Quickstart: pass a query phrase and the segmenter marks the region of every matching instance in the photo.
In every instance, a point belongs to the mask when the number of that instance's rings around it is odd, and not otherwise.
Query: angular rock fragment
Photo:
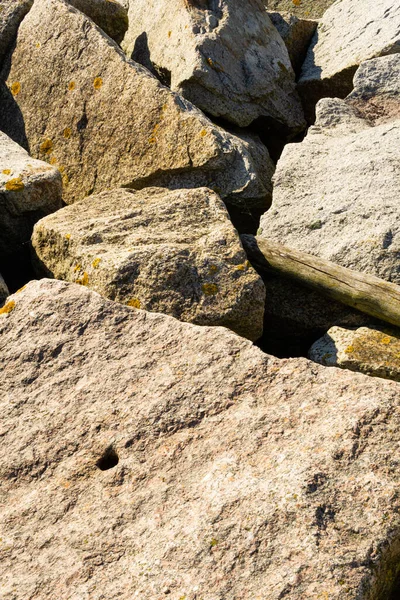
[[[41,220],[35,227],[32,242],[40,273],[85,285],[113,300],[150,311],[168,314],[181,320],[204,325],[219,325],[228,327],[244,337],[254,340],[262,335],[265,289],[261,279],[248,263],[237,233],[231,223],[223,203],[216,194],[207,189],[169,191],[158,188],[147,188],[141,191],[118,189],[91,197],[59,211],[54,215]]]
[[[62,186],[61,175],[55,167],[31,157],[26,151],[0,131],[0,259],[18,250],[21,245],[29,241],[34,223],[44,216],[62,207]]]
[[[0,448],[2,559],[0,582],[3,596],[17,600],[80,597],[131,600],[135,597],[229,600],[240,597],[296,600],[303,599],[355,600],[361,598],[388,598],[399,569],[398,538],[400,527],[399,471],[395,452],[400,442],[399,384],[336,369],[327,369],[303,359],[280,361],[264,354],[249,342],[223,329],[202,328],[107,301],[81,286],[55,281],[33,282],[6,302],[7,310],[0,315],[0,334],[2,441]]]
[[[310,41],[317,27],[318,22],[315,20],[299,18],[291,13],[270,12],[269,16],[273,24],[277,29],[280,35],[284,41],[287,48],[292,65],[295,73],[299,73],[307,52]]]
[[[7,286],[3,278],[0,273],[0,304],[2,304],[9,294],[9,291]]]
[[[128,26],[128,16],[126,8],[119,2],[115,0],[68,0],[69,3],[91,18],[100,28],[119,44],[123,39]]]
[[[267,7],[269,11],[276,11],[286,13],[291,13],[296,16],[303,19],[318,19],[322,17],[325,12],[336,0],[264,0],[264,3]]]
[[[321,339],[314,343],[309,352],[309,359],[326,366],[335,366],[359,372],[376,377],[380,377],[400,381],[400,340],[398,332],[393,331],[382,331],[366,327],[362,327],[355,330],[333,327]]]
[[[325,96],[334,96],[343,98],[351,92],[354,73],[361,62],[377,57],[400,52],[400,4],[391,0],[340,0],[328,9],[320,23],[303,65],[298,87],[303,100],[303,105],[307,107],[306,114],[309,120],[313,119],[315,105],[319,99]]]
[[[0,67],[2,63],[7,51],[13,42],[15,40],[20,23],[30,9],[33,3],[33,0],[1,0],[0,9]]]
[[[269,18],[262,0],[223,0],[219,3],[206,0],[131,0],[129,6],[129,28],[122,46],[129,57],[159,72],[165,81],[167,75],[172,89],[178,92],[205,112],[244,127],[259,117],[264,117],[274,122],[288,132],[295,133],[304,128],[305,124],[300,102],[295,87],[294,76],[285,46]]]
[[[32,154],[59,167],[64,177],[64,199],[69,204],[88,195],[118,186],[139,188],[149,186],[194,187],[207,186],[218,191],[224,200],[251,209],[266,207],[271,191],[271,177],[274,167],[263,145],[243,141],[214,126],[205,116],[184,100],[164,87],[143,68],[126,59],[118,47],[81,13],[62,0],[37,0],[20,28],[7,83],[14,96],[14,104],[23,117],[26,132],[16,128],[11,109],[6,126],[14,139],[26,136]]]
[[[261,219],[261,235],[358,271],[369,273],[396,283],[400,283],[400,209],[398,200],[400,193],[400,173],[398,167],[398,159],[400,144],[400,119],[391,113],[389,120],[376,124],[348,101],[336,99],[324,99],[318,104],[316,126],[311,128],[303,143],[287,145],[277,166],[272,208]],[[369,86],[375,85],[371,78]]]

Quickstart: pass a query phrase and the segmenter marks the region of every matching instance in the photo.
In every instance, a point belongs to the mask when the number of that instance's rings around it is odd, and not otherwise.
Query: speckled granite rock
[[[35,227],[32,242],[40,273],[69,281],[82,283],[110,299],[150,311],[168,314],[185,321],[204,325],[225,326],[254,341],[262,335],[265,289],[261,279],[248,263],[237,233],[230,221],[225,206],[216,194],[207,189],[169,191],[158,188],[147,188],[140,191],[118,189],[90,197],[41,220]]]
[[[68,0],[68,2],[91,18],[100,28],[119,44],[123,39],[128,26],[128,16],[126,8],[119,2],[115,0]]]
[[[332,327],[325,336],[313,344],[309,353],[310,359],[326,366],[336,366],[354,371],[358,371],[370,375],[400,381],[400,340],[397,333],[389,330],[385,332],[365,327],[355,329],[345,329],[338,327]]]
[[[218,191],[225,201],[249,207],[266,207],[271,191],[271,177],[274,167],[266,149],[261,143],[247,142],[216,127],[193,106],[164,87],[143,68],[126,59],[122,51],[85,16],[62,0],[36,0],[33,7],[21,25],[7,80],[8,88],[14,95],[7,107],[6,131],[15,139],[25,137],[33,156],[46,160],[59,167],[63,174],[65,202],[71,203],[88,195],[118,186],[139,188],[148,186],[197,187],[206,185]]]
[[[315,20],[300,18],[290,13],[270,12],[269,16],[273,24],[277,29],[280,35],[284,41],[288,51],[292,66],[295,72],[299,73],[307,53],[308,48],[312,37],[317,27],[318,22]]]
[[[7,51],[15,39],[18,31],[19,24],[30,9],[33,3],[33,0],[1,0],[0,9],[0,67]]]
[[[0,273],[0,304],[3,304],[5,299],[8,297],[9,293],[8,287],[7,286],[3,278]]]
[[[257,599],[320,600],[346,600],[386,598],[399,569],[398,548],[400,517],[398,446],[400,439],[399,384],[337,369],[327,369],[303,359],[281,361],[267,356],[241,338],[221,328],[202,328],[107,301],[79,285],[44,280],[32,283],[10,299],[0,317],[1,415],[1,587],[4,600],[78,598],[130,600],[134,597],[219,600]]]
[[[377,57],[400,52],[400,4],[391,0],[340,0],[328,9],[320,23],[304,63],[298,86],[308,118],[312,119],[314,108],[317,101],[324,96],[334,96],[342,98],[351,92],[354,73],[361,62]]]
[[[24,243],[29,241],[34,223],[44,216],[62,207],[62,186],[60,174],[56,168],[42,161],[33,159],[25,150],[0,131],[0,259],[16,251]]]
[[[317,19],[322,17],[325,12],[336,0],[264,0],[264,3],[267,7],[269,11],[289,12],[300,18],[310,19]]]
[[[130,25],[122,46],[130,57],[151,68],[153,63],[159,72],[170,75],[171,87],[208,114],[228,120],[243,128],[259,117],[268,117],[292,134],[304,129],[305,123],[300,101],[296,91],[294,75],[285,45],[270,20],[262,0],[223,0],[216,2],[205,0],[130,0],[129,11]]]

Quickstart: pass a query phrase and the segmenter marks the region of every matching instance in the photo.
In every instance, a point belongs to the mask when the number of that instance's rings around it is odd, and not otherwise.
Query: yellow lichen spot
[[[14,82],[11,86],[11,92],[13,96],[17,96],[20,92],[21,90],[21,86],[20,82]]]
[[[202,289],[203,293],[207,296],[212,296],[218,293],[219,289],[217,285],[212,283],[207,283],[202,285]]]
[[[154,126],[151,137],[149,139],[149,143],[153,144],[154,143],[156,142],[156,135],[158,130],[160,126],[160,124],[158,123]]]
[[[15,302],[13,301],[11,301],[7,303],[0,309],[0,314],[8,314],[12,312],[12,311],[15,307]]]
[[[78,280],[77,278],[76,283],[85,286],[87,286],[89,282],[89,277],[87,272],[84,272],[82,276]]]
[[[68,233],[65,235],[65,239],[70,240],[71,236],[72,235]]]
[[[68,90],[71,91],[73,91],[75,89],[76,85],[74,81],[71,81],[68,86]]]
[[[67,174],[65,173],[63,173],[62,176],[62,181],[65,188],[69,183],[69,178]],[[60,170],[61,172],[61,169]]]
[[[127,305],[131,307],[133,307],[139,309],[141,308],[141,303],[139,299],[137,298],[133,298],[127,302]]]
[[[102,86],[103,85],[103,81],[101,77],[97,77],[94,79],[93,86],[95,90],[99,90]]]
[[[390,344],[391,340],[392,339],[388,336],[384,336],[380,341],[381,341],[381,343],[386,345]]]
[[[217,265],[213,265],[213,264],[209,266],[209,274],[212,275],[218,272],[219,268]]]
[[[47,139],[44,140],[40,146],[40,151],[45,154],[50,155],[53,150],[53,144],[52,140],[47,138]]]
[[[74,272],[77,272],[81,270],[82,268],[80,264],[77,264],[74,268]]]
[[[296,6],[300,6],[301,4],[301,0],[292,0],[293,4]]]
[[[214,538],[212,538],[210,542],[210,546],[211,548],[217,546],[218,542],[218,540]]]
[[[200,132],[200,136],[203,137],[205,137],[207,135],[207,131],[204,129]]]
[[[12,179],[7,182],[6,182],[5,186],[6,190],[11,191],[19,192],[24,190],[24,184],[20,176]]]
[[[57,164],[57,161],[56,156],[55,158],[54,156],[50,158],[49,162],[52,166],[53,165]]]
[[[99,265],[101,261],[101,258],[97,258],[93,260],[92,265],[93,268],[98,268]]]
[[[350,354],[354,352],[354,346],[351,346],[351,345],[347,347],[345,351],[346,354]]]
[[[71,137],[72,133],[72,132],[71,128],[68,127],[64,129],[63,134],[64,138],[69,139]]]
[[[168,31],[168,37],[170,38],[172,34],[172,31]]]
[[[245,271],[249,266],[249,261],[246,260],[245,263],[237,265],[236,269],[240,271]]]
[[[39,42],[38,42],[35,44],[36,48],[40,48],[41,47],[41,43]]]
[[[18,291],[14,293],[19,293],[23,291],[26,287],[26,285],[23,286],[17,290]]]
[[[9,175],[11,174],[11,170],[9,169],[5,169],[1,172],[5,175]]]

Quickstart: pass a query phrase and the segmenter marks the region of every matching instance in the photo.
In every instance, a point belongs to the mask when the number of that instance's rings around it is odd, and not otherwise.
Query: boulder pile
[[[5,0],[0,3],[0,434],[0,598],[16,600],[397,600],[400,586],[400,336],[400,6],[393,0]]]

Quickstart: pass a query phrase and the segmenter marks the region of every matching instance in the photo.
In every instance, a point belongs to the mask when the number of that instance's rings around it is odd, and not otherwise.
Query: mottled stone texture
[[[310,41],[317,27],[318,22],[315,20],[299,18],[291,13],[270,12],[269,16],[273,24],[276,28],[284,41],[287,48],[294,71],[298,74],[306,56]]]
[[[264,146],[254,141],[245,141],[214,126],[205,116],[184,100],[164,87],[143,68],[126,59],[122,51],[85,16],[62,0],[37,0],[21,25],[7,80],[9,93],[6,125],[10,136],[29,145],[32,155],[58,166],[63,175],[65,202],[71,203],[88,195],[121,185],[135,188],[156,185],[179,187],[197,187],[205,185],[219,191],[224,200],[249,208],[267,206],[271,188],[272,163]]]
[[[12,44],[16,37],[19,25],[22,20],[33,4],[33,0],[1,0],[0,9],[0,66],[9,48]]]
[[[303,359],[281,361],[265,355],[250,343],[224,329],[202,328],[107,301],[81,286],[43,279],[10,298],[0,317],[1,417],[0,474],[1,478],[2,596],[7,600],[78,598],[131,600],[135,597],[235,600],[239,598],[305,600],[373,600],[386,598],[399,569],[400,506],[397,449],[400,439],[399,384],[336,369],[327,369]]]
[[[61,176],[57,169],[42,161],[33,159],[25,150],[0,131],[0,259],[11,254],[20,248],[21,244],[29,242],[34,223],[44,216],[62,207],[62,191]]]
[[[203,0],[130,0],[129,17],[129,28],[122,46],[129,56],[151,68],[165,77],[169,73],[171,87],[208,114],[228,120],[243,128],[259,117],[265,117],[274,122],[291,135],[305,128],[305,123],[300,101],[295,88],[294,75],[285,45],[270,20],[262,0],[222,0],[218,2]]]
[[[119,2],[115,0],[68,0],[69,3],[84,13],[88,16],[113,39],[118,43],[122,41],[128,26],[128,16],[126,8]]]
[[[264,3],[267,7],[269,11],[288,12],[300,18],[310,19],[318,19],[322,17],[327,9],[336,1],[334,0],[264,0]]]
[[[118,189],[90,197],[41,220],[35,227],[32,242],[39,273],[74,282],[79,282],[113,300],[154,312],[161,312],[189,322],[205,325],[225,326],[254,341],[262,335],[265,292],[261,279],[248,263],[237,233],[230,220],[224,204],[216,194],[207,189],[169,191],[158,188],[147,188],[141,191]]]

